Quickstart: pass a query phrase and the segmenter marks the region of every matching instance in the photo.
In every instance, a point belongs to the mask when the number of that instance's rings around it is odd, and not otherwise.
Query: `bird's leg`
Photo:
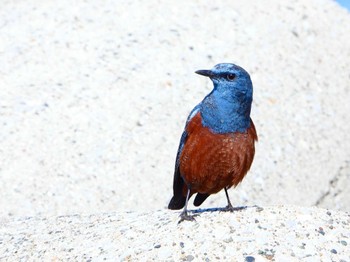
[[[225,186],[224,190],[225,188],[226,199],[227,197],[228,204],[223,210],[223,211],[227,211],[232,212],[242,210],[246,208],[247,207],[233,207],[230,200],[227,189]]]
[[[191,221],[195,221],[194,216],[188,215],[187,211],[187,207],[190,194],[190,188],[188,185],[188,189],[186,199],[185,206],[181,214],[180,215],[180,221],[177,223],[180,223],[185,220]]]
[[[226,186],[224,189],[225,189],[225,192],[228,204],[225,208],[224,211],[228,211],[232,212],[236,209],[232,206],[228,193]]]

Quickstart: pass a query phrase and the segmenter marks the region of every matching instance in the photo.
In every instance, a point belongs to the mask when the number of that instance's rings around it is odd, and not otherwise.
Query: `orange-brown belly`
[[[187,184],[191,186],[191,193],[199,192],[211,194],[216,193],[225,187],[235,186],[240,183],[248,171],[253,161],[255,150],[254,143],[257,138],[253,122],[246,132],[242,133],[237,132],[225,134],[214,134],[209,129],[202,126],[199,112],[191,121],[186,129],[188,133],[188,139],[185,144],[180,157],[180,172]]]

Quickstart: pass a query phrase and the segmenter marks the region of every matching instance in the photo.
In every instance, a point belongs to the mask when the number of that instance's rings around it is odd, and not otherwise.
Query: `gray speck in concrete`
[[[246,262],[255,262],[255,258],[252,256],[247,256],[245,259]]]
[[[233,238],[231,237],[228,238],[223,240],[225,243],[229,243],[233,241]]]
[[[323,235],[325,235],[325,233],[322,227],[319,227],[318,231],[317,229],[316,231]]]
[[[256,209],[257,212],[260,212],[264,210],[264,208],[260,207],[257,206]]]

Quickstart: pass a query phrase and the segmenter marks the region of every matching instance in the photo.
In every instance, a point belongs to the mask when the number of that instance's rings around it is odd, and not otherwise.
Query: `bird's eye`
[[[236,78],[236,75],[231,73],[227,75],[227,80],[232,81]]]

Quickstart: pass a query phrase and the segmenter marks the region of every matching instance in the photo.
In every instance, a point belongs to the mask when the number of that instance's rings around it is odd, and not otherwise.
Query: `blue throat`
[[[244,133],[250,126],[250,115],[252,99],[252,89],[237,89],[223,85],[214,83],[214,90],[204,98],[204,100],[199,104],[203,126],[210,128],[213,132],[222,134],[224,133],[239,132]]]

